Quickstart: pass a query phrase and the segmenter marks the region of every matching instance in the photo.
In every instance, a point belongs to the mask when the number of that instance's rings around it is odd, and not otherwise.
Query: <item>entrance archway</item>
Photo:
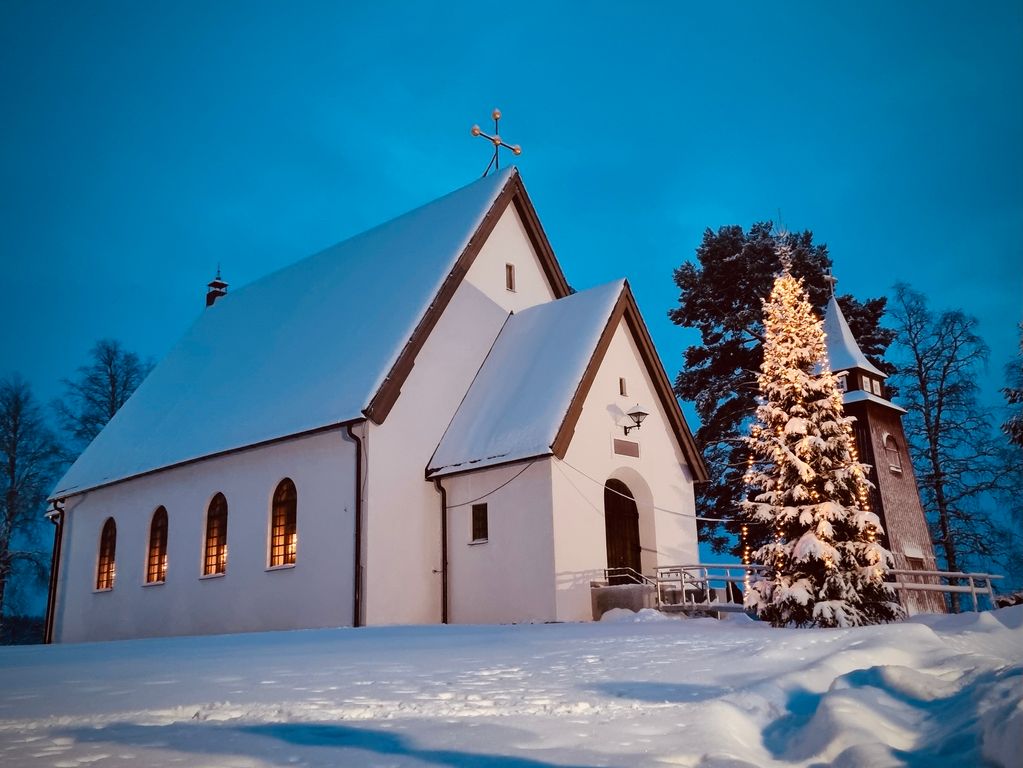
[[[604,503],[607,559],[608,569],[629,568],[637,573],[641,572],[641,557],[638,508],[633,494],[625,483],[616,479],[610,479],[604,485]],[[610,584],[635,583],[635,579],[628,575],[620,573],[609,578]]]

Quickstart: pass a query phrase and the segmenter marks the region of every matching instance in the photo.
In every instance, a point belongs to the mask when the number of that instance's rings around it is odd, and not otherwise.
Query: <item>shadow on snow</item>
[[[303,764],[313,766],[366,765],[366,757],[359,758],[356,754],[342,756],[338,751],[367,752],[389,757],[408,757],[425,763],[456,768],[592,768],[621,755],[607,756],[596,764],[554,763],[525,757],[420,747],[407,735],[383,730],[332,723],[289,723],[239,724],[181,722],[166,725],[148,726],[131,723],[113,723],[105,726],[63,730],[60,734],[78,743],[111,744],[203,754],[230,754],[286,763],[293,753],[288,747],[315,748],[324,750],[319,756],[315,751],[303,754]],[[280,742],[275,750],[266,739]]]

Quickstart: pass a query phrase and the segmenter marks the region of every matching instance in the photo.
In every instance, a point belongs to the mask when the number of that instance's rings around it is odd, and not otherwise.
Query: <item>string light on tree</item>
[[[760,400],[747,444],[750,452],[745,479],[749,494],[739,502],[747,524],[773,524],[775,538],[747,556],[744,543],[743,558],[767,567],[766,577],[752,584],[746,595],[747,605],[776,625],[850,626],[890,620],[900,615],[897,601],[883,578],[892,557],[876,540],[880,520],[869,509],[865,467],[857,459],[850,419],[844,416],[836,378],[826,365],[822,322],[815,316],[800,281],[786,271],[777,277],[770,298],[764,302],[764,358],[758,377]]]

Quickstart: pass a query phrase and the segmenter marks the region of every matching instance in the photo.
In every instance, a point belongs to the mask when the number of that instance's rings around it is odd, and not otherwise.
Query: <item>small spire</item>
[[[881,371],[870,362],[860,348],[850,329],[833,291],[827,303],[823,324],[828,360],[832,371],[839,371],[857,369],[882,379],[887,378],[887,374]],[[831,276],[832,286],[838,281]]]
[[[828,284],[830,290],[830,294],[832,297],[836,296],[835,286],[837,285],[838,279],[833,275],[830,266],[825,275],[824,281]]]
[[[206,296],[206,308],[212,306],[218,298],[226,295],[228,284],[222,279],[221,272],[221,266],[218,262],[215,278],[207,284],[208,290]]]

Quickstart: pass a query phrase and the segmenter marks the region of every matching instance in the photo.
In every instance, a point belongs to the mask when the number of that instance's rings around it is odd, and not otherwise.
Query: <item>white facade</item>
[[[637,502],[642,569],[697,560],[692,481],[704,471],[628,290],[622,281],[572,297],[515,172],[471,186],[374,231],[367,243],[400,243],[411,273],[422,267],[408,248],[429,231],[433,205],[441,228],[456,242],[462,205],[475,231],[448,259],[433,243],[432,258],[454,265],[424,313],[398,303],[392,309],[408,316],[410,338],[388,356],[361,350],[353,361],[390,360],[361,411],[321,424],[327,401],[304,412],[300,402],[287,405],[298,434],[118,478],[120,453],[150,424],[160,393],[190,375],[201,381],[213,338],[225,353],[233,352],[225,329],[245,328],[244,301],[196,326],[158,381],[67,475],[54,499],[63,509],[62,550],[50,611],[51,639],[71,641],[366,624],[583,620],[590,618],[590,582],[602,579],[608,563],[604,517],[604,482],[623,481]],[[332,348],[375,333],[371,318],[354,329],[323,327],[330,309],[315,270],[342,286],[337,266],[358,257],[387,270],[386,254],[360,253],[360,242],[336,246],[281,274],[289,293],[312,281],[319,286],[312,326],[293,333],[328,335]],[[271,497],[282,478],[291,478],[297,488],[297,550],[294,565],[270,567]],[[227,566],[224,575],[202,575],[207,508],[217,492],[228,499]],[[145,584],[151,515],[161,505],[168,514],[167,575],[163,583]],[[116,521],[116,577],[112,590],[96,590],[101,530],[109,517]],[[458,464],[434,468],[433,458],[453,432],[479,434],[478,425],[490,439],[487,455],[473,455],[473,443],[454,441]],[[627,437],[639,447],[638,458],[614,452],[630,407],[638,401],[651,412],[641,428]],[[488,537],[472,541],[472,501],[487,503]],[[479,413],[465,405],[481,387],[500,396]],[[245,298],[254,307],[275,292],[269,277]],[[224,375],[253,376],[241,360],[220,367]],[[333,390],[329,382],[302,382],[308,397]],[[219,381],[217,402],[229,404],[230,381]],[[330,361],[311,367],[335,376],[344,366]],[[219,409],[203,401],[194,410],[214,420]],[[530,356],[531,343],[547,340],[544,357]],[[399,323],[382,309],[379,321],[392,331]],[[187,419],[193,404],[185,399],[173,407]],[[287,397],[287,379],[273,385],[277,397]],[[178,438],[175,455],[188,456],[189,446]],[[518,351],[507,359],[493,351],[504,346]],[[477,382],[497,380],[508,385],[498,390]],[[506,418],[487,433],[487,419]],[[156,446],[146,456],[172,455]],[[364,369],[352,379],[372,381]],[[191,424],[199,436],[207,425]]]
[[[604,485],[610,478],[625,482],[637,502],[643,573],[649,574],[656,566],[698,562],[693,479],[625,320],[619,322],[587,396],[565,459],[547,457],[456,475],[443,481],[448,493],[451,622],[460,623],[524,621],[581,621],[591,617],[590,584],[602,580],[607,566]],[[487,494],[489,533],[487,542],[474,542],[471,537],[471,505],[464,503]],[[624,435],[623,427],[632,423],[625,413],[638,401],[651,410],[641,428]],[[639,458],[614,453],[614,439],[639,443]],[[628,395],[620,395],[620,378],[624,378]]]
[[[86,493],[68,500],[54,626],[54,640],[65,642],[346,625],[352,621],[355,448],[340,429],[198,462]],[[297,488],[298,543],[295,566],[269,568],[270,501],[277,484],[288,476]],[[224,575],[203,576],[206,511],[212,497],[220,491],[228,500],[227,565]],[[160,505],[168,511],[167,572],[165,583],[145,584],[151,516]],[[115,583],[110,591],[95,590],[101,529],[109,517],[117,526]]]

